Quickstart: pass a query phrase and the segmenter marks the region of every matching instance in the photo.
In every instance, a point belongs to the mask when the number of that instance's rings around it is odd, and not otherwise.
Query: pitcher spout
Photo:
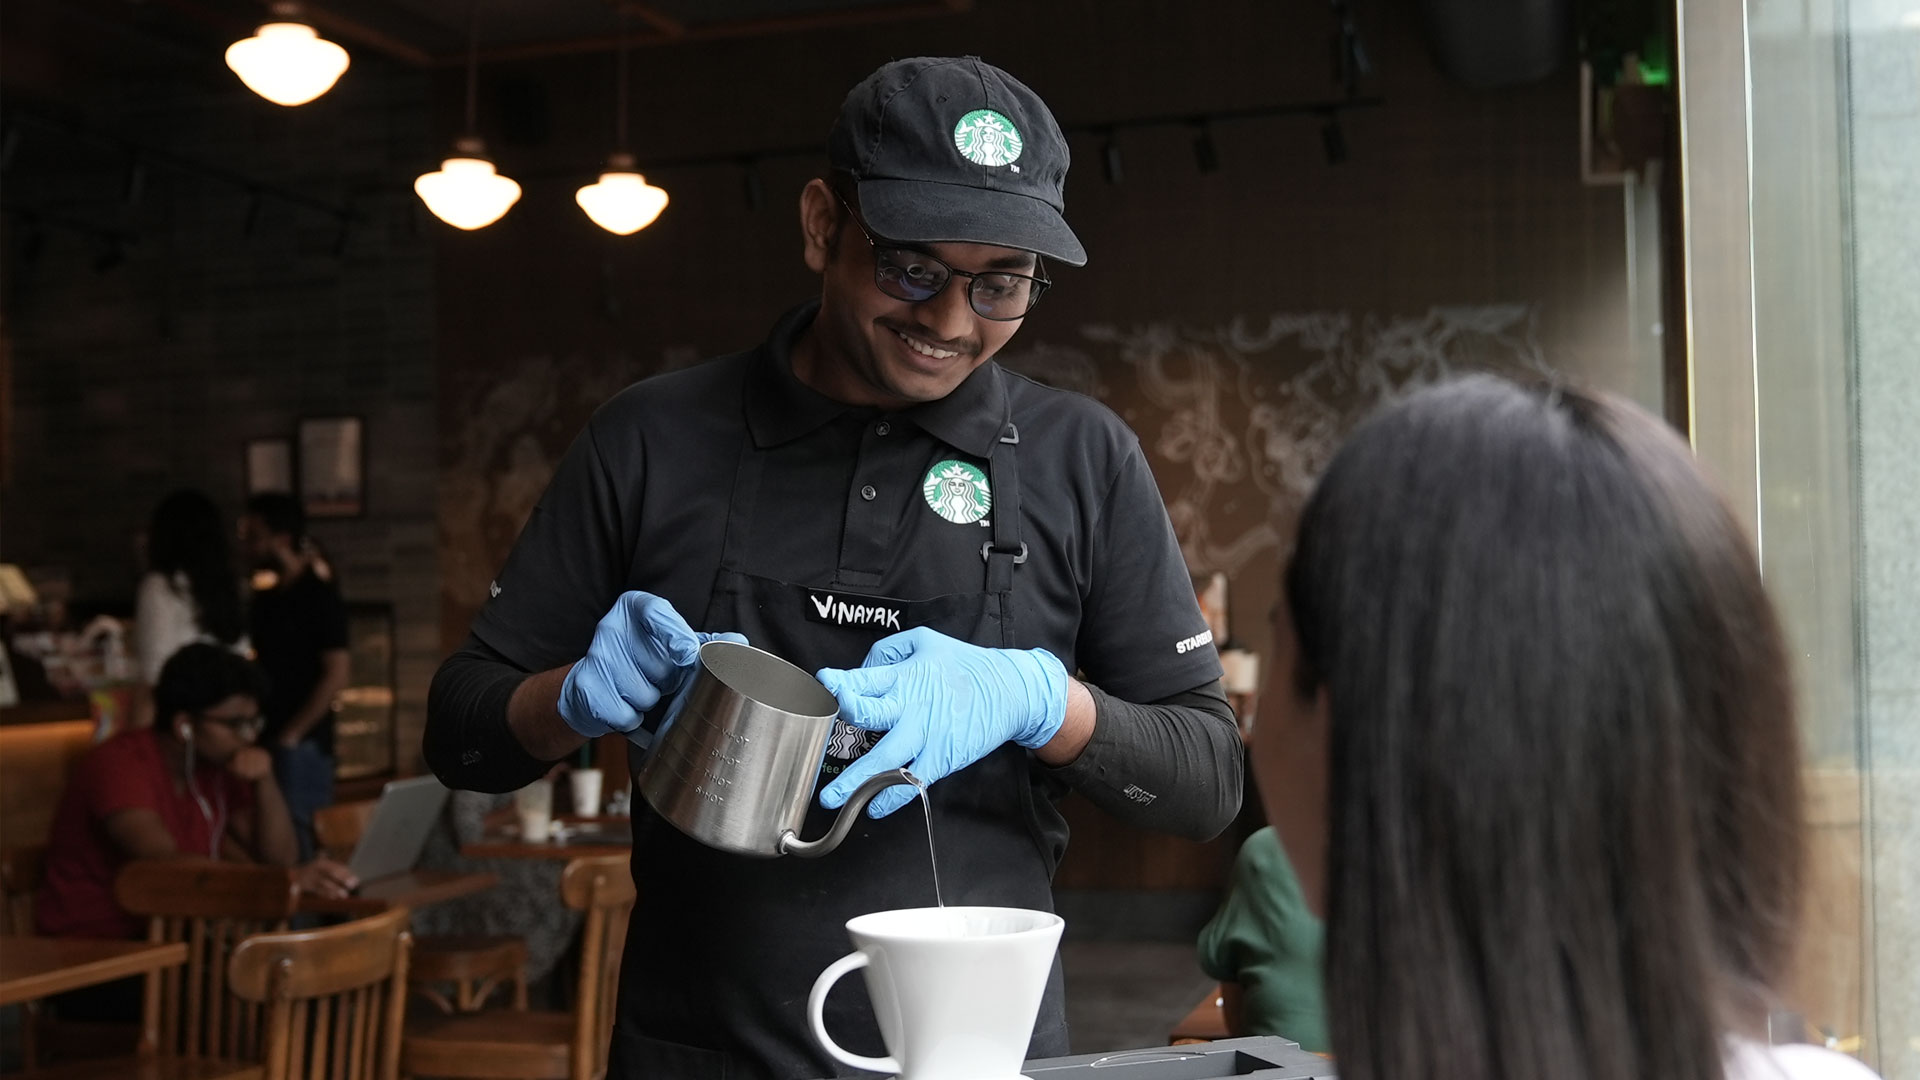
[[[922,786],[917,777],[903,767],[877,774],[858,787],[841,809],[830,830],[822,836],[810,841],[800,839],[795,830],[785,830],[778,839],[779,852],[807,858],[820,857],[836,849],[852,829],[859,814],[879,792],[896,785]]]

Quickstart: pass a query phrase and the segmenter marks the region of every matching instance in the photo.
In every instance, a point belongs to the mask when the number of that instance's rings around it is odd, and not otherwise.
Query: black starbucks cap
[[[922,58],[891,61],[850,91],[828,140],[829,162],[856,180],[861,214],[869,228],[888,239],[914,243],[967,242],[1028,250],[1077,267],[1086,264],[1086,252],[1064,220],[1064,181],[1071,160],[1066,139],[1044,102],[1022,82],[977,58]]]

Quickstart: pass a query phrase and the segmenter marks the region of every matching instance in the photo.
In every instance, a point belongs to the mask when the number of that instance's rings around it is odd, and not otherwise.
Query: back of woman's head
[[[1305,681],[1324,686],[1331,708],[1327,990],[1335,1053],[1347,1080],[1718,1077],[1722,1032],[1746,1017],[1781,973],[1797,909],[1800,862],[1799,762],[1784,649],[1749,543],[1680,440],[1655,418],[1619,400],[1477,376],[1423,391],[1367,421],[1334,459],[1306,508],[1286,582]]]
[[[233,566],[231,543],[223,516],[211,499],[197,490],[183,489],[170,493],[154,508],[147,531],[146,550],[149,568],[168,577],[186,575],[202,629],[220,641],[237,642],[244,630],[238,583]]]

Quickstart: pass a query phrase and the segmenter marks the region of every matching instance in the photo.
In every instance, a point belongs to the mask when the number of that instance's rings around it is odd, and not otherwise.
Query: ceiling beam
[[[307,5],[302,12],[302,18],[309,20],[315,27],[341,41],[362,45],[378,53],[411,66],[424,68],[435,66],[436,58],[427,51],[319,5]]]

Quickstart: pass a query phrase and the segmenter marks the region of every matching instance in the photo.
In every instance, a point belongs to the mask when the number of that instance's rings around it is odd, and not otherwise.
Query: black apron
[[[718,852],[687,837],[635,799],[633,868],[637,895],[624,961],[608,1080],[857,1076],[825,1055],[814,1042],[807,1021],[807,997],[818,973],[853,948],[843,925],[854,916],[880,910],[934,905],[925,820],[916,801],[877,821],[863,814],[840,848],[822,857],[758,859]],[[929,787],[943,898],[948,905],[997,905],[1052,910],[1051,879],[1057,854],[1041,830],[1030,753],[1011,743]],[[803,611],[823,591],[845,599],[858,593],[832,582],[789,582],[749,572],[743,562],[764,460],[749,434],[741,444],[718,578],[701,629],[739,631],[753,644],[807,669],[858,667],[873,643],[897,627],[835,625],[806,619]],[[888,605],[911,613],[898,630],[920,624],[984,647],[1013,647],[1011,596],[1016,566],[1027,558],[1020,536],[1015,450],[1019,436],[1009,418],[989,459],[993,539],[983,546],[982,591],[927,598],[907,597]],[[847,979],[829,997],[825,1012],[828,1031],[852,1053],[885,1055],[862,980]],[[1057,1056],[1067,1052],[1062,977],[1056,957],[1028,1056]],[[821,836],[837,816],[817,805],[818,790],[843,764],[832,747],[801,837]],[[833,745],[844,749],[851,733],[838,729]],[[878,736],[851,739],[863,750]]]

